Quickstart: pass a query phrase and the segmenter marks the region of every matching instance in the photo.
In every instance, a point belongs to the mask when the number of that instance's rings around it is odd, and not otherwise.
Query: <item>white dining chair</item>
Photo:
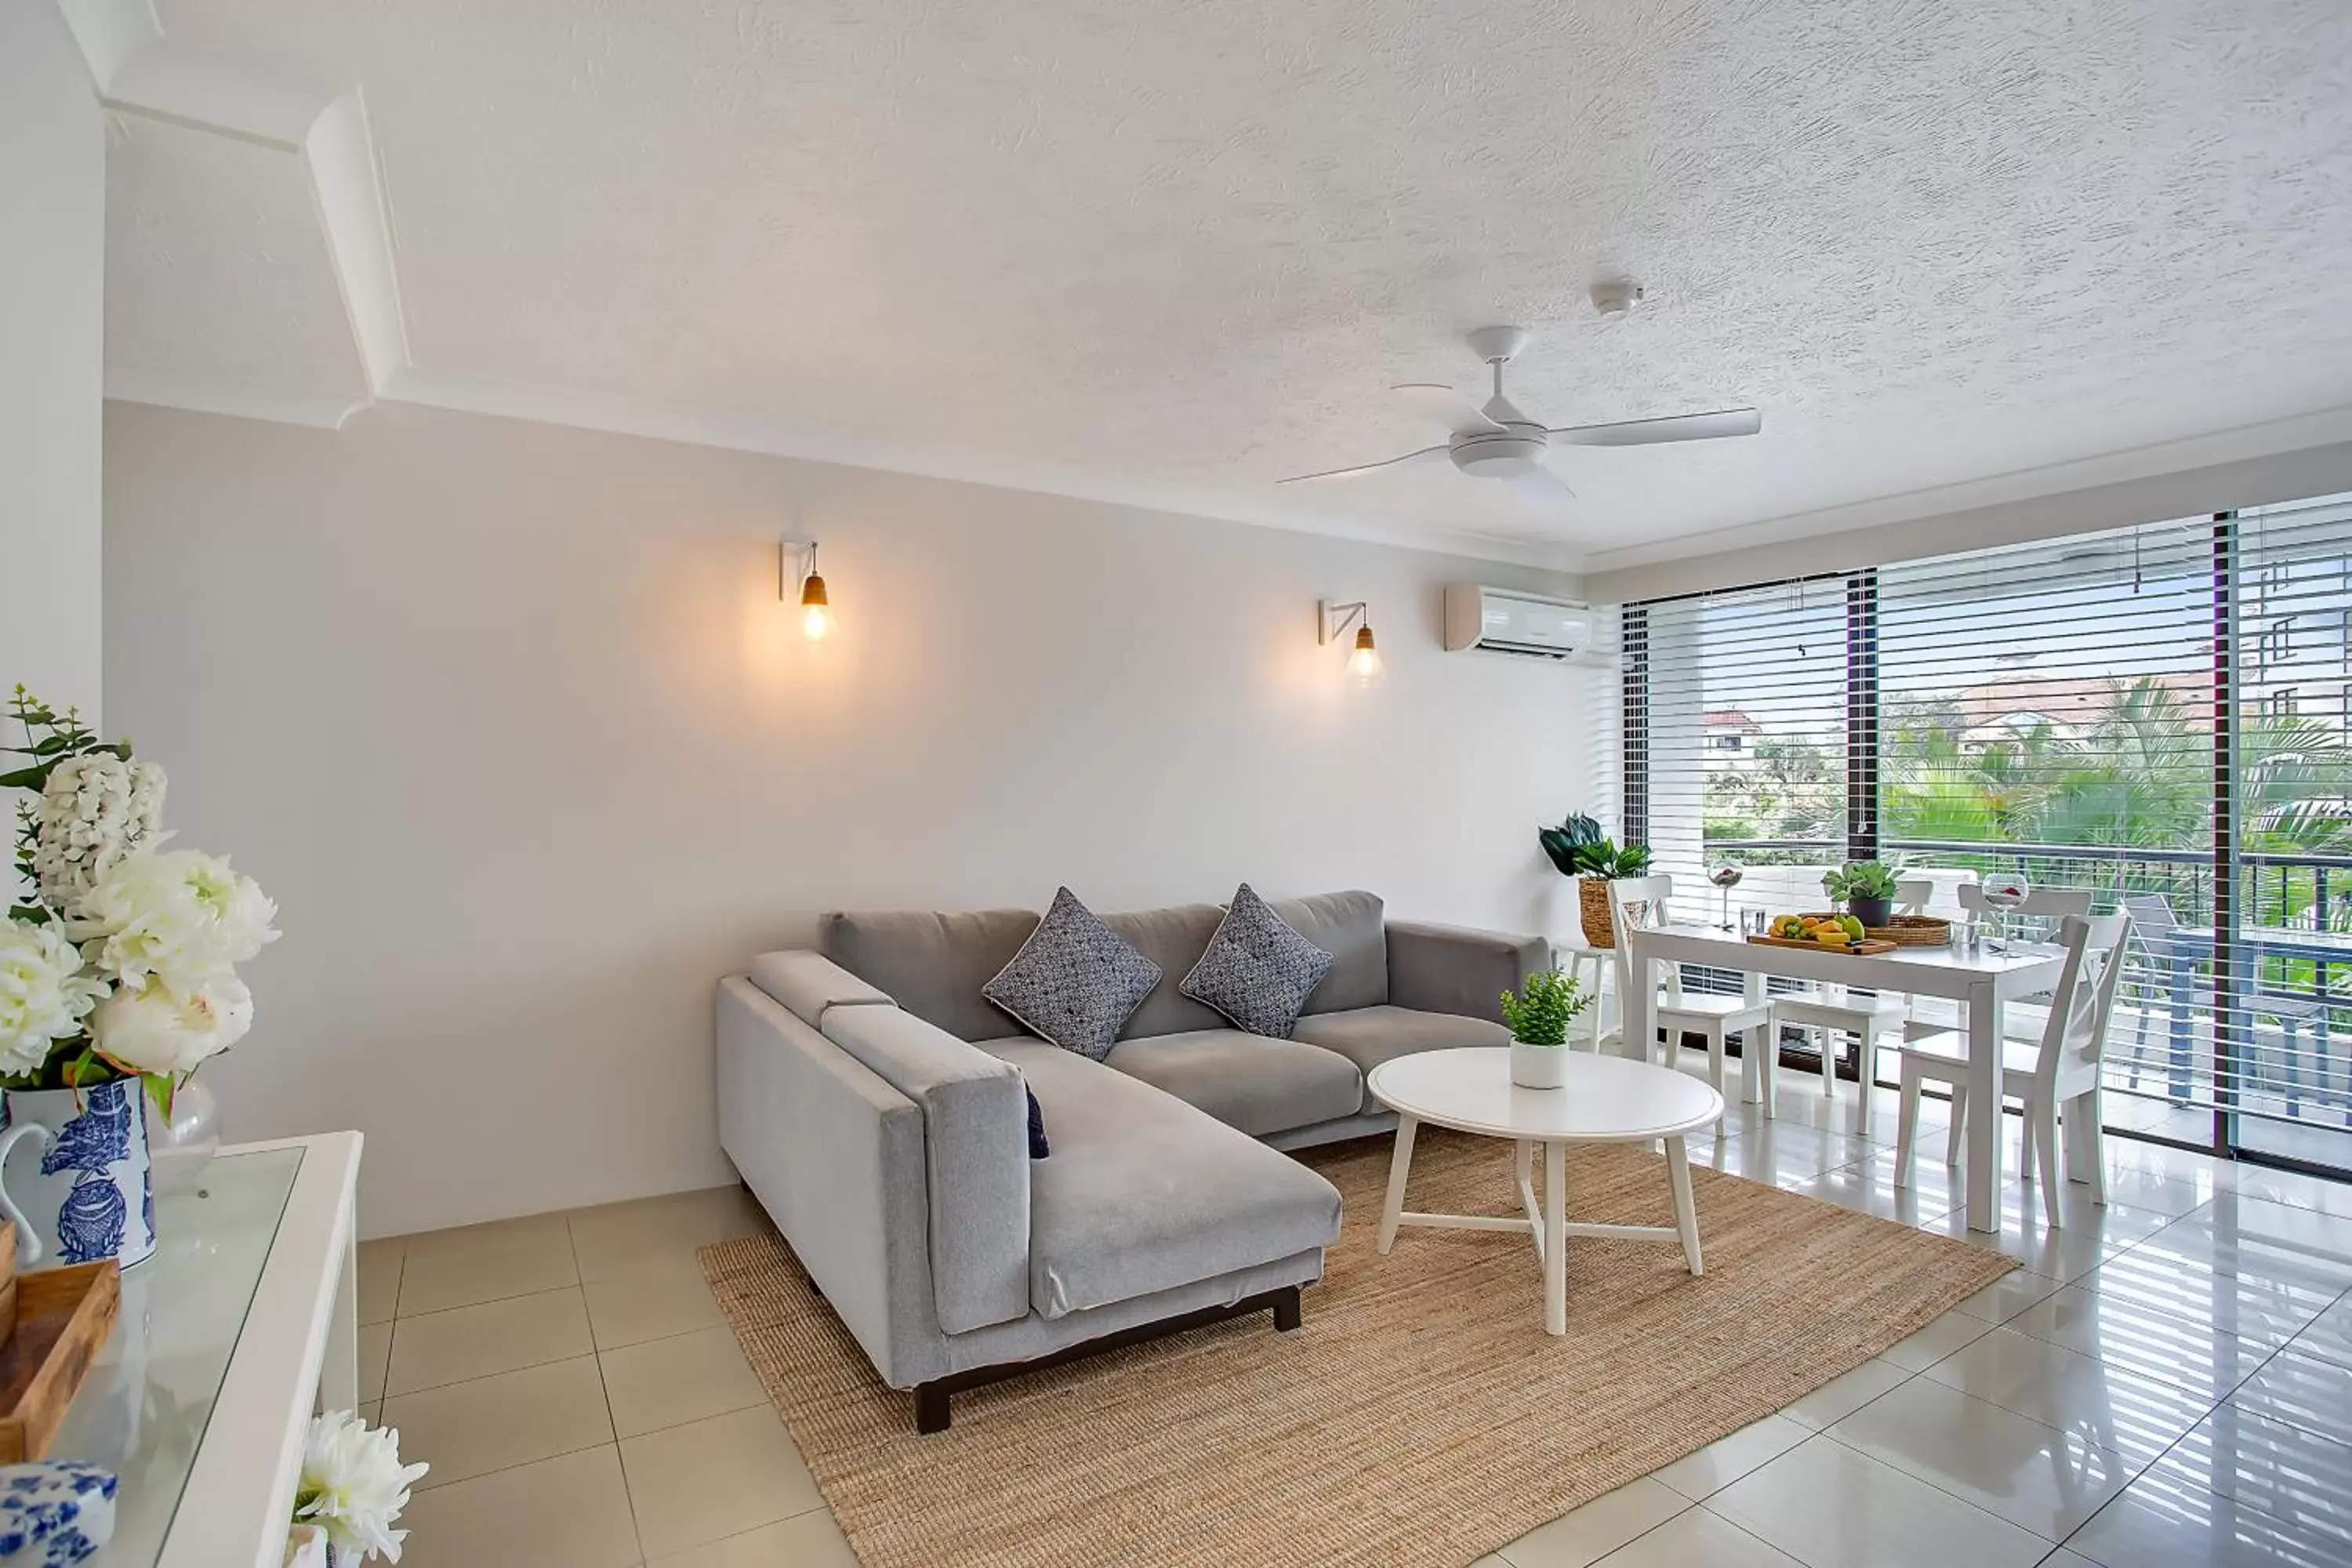
[[[2089,918],[2095,896],[2090,889],[2054,887],[2032,889],[2023,901],[2010,913],[2042,920],[2062,921],[2069,916]],[[2040,997],[2011,1003],[2005,1010],[2004,1033],[2011,1040],[2033,1043],[2042,1039],[2047,1021],[2047,998]],[[1963,1022],[1958,1003],[1946,1003],[1927,1010],[1927,1016],[1914,1016],[1906,1025],[1906,1035],[1913,1040],[1958,1028]],[[1965,926],[1973,928],[1996,912],[1977,884],[1963,883],[1957,889]]]
[[[1688,991],[1682,986],[1679,964],[1667,963],[1664,983],[1655,994],[1654,1023],[1664,1035],[1665,1066],[1677,1066],[1682,1033],[1702,1035],[1707,1047],[1710,1082],[1719,1093],[1724,1088],[1727,1037],[1741,1035],[1744,1053],[1756,1060],[1765,1116],[1772,1117],[1777,1082],[1777,1033],[1773,1001],[1749,1001],[1744,994]],[[1635,982],[1629,934],[1637,930],[1667,924],[1673,879],[1664,874],[1642,878],[1614,879],[1609,885],[1615,943],[1612,950],[1621,1010]],[[1651,1059],[1650,1041],[1637,1041],[1643,1060]]]
[[[2102,1055],[2132,920],[2127,911],[2093,918],[2069,914],[2061,920],[2060,941],[2066,955],[2041,1042],[2005,1041],[2000,1073],[2001,1097],[2021,1100],[2025,1121],[2021,1178],[2033,1180],[2038,1167],[2045,1215],[2053,1226],[2059,1225],[2058,1115],[2064,1107],[2066,1138],[2089,1141],[2092,1197],[2102,1205],[2106,1197],[2099,1098]],[[1956,1162],[1961,1148],[1960,1131],[1968,1113],[2000,1115],[2001,1106],[1970,1107],[1966,1093],[1969,1047],[1966,1035],[1954,1031],[1909,1041],[1898,1047],[1901,1053],[1895,1186],[1911,1185],[1921,1089],[1929,1080],[1944,1083],[1951,1093],[1951,1134],[1946,1162]]]
[[[1882,1036],[1901,1037],[1912,1015],[1913,999],[1899,994],[1858,992],[1844,985],[1832,984],[1775,994],[1772,997],[1776,1024],[1819,1032],[1822,1090],[1825,1097],[1833,1096],[1838,1052],[1834,1036],[1842,1032],[1858,1039],[1857,1072],[1865,1088],[1874,1075],[1875,1055]],[[1934,882],[1926,879],[1900,879],[1895,899],[1897,913],[1920,913],[1933,893]]]

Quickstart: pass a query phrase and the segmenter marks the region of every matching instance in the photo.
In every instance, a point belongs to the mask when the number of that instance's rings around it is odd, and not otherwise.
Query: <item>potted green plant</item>
[[[1573,1020],[1592,1003],[1572,976],[1552,969],[1530,975],[1519,992],[1500,994],[1502,1018],[1511,1031],[1510,1078],[1515,1085],[1537,1089],[1559,1089],[1564,1079],[1569,1029]]]
[[[1538,828],[1538,842],[1559,873],[1579,879],[1580,922],[1587,943],[1595,948],[1613,948],[1613,919],[1607,890],[1609,880],[1643,876],[1651,866],[1652,851],[1640,845],[1617,846],[1590,816],[1572,813],[1559,826]]]
[[[1851,861],[1824,874],[1822,884],[1832,900],[1840,901],[1866,928],[1888,927],[1893,918],[1892,904],[1899,885],[1895,871],[1880,861]]]

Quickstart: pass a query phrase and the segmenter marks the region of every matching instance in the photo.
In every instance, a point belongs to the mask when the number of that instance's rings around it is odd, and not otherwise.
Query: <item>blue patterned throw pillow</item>
[[[1160,981],[1160,966],[1092,914],[1066,888],[1060,888],[1043,920],[1003,969],[982,987],[982,995],[1041,1038],[1098,1061],[1108,1055],[1121,1026]]]
[[[1032,1160],[1041,1160],[1050,1157],[1050,1146],[1043,1121],[1042,1110],[1033,1089],[1027,1091],[1027,1133],[1029,1155]]]
[[[1202,957],[1179,986],[1182,994],[1209,1006],[1248,1033],[1289,1039],[1307,1000],[1335,962],[1334,955],[1310,943],[1281,920],[1247,883],[1243,883]]]

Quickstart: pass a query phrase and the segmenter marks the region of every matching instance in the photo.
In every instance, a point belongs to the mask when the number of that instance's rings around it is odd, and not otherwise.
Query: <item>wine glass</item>
[[[1990,874],[1982,880],[1980,890],[1985,902],[1998,916],[2000,923],[1997,936],[1990,945],[1993,952],[2008,952],[2009,921],[2011,914],[2023,906],[2031,891],[2030,880],[2021,872]]]
[[[1742,881],[1744,874],[1743,869],[1738,864],[1727,860],[1717,864],[1708,870],[1708,879],[1722,891],[1722,921],[1719,930],[1733,931],[1728,901],[1731,889]]]

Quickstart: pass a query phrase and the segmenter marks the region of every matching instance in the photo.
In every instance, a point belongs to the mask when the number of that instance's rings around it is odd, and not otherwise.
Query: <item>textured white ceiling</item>
[[[263,399],[341,410],[369,395],[300,153],[143,117],[117,116],[110,134],[106,331],[109,372],[113,387],[180,386],[192,376],[244,389]]]
[[[927,0],[162,0],[172,41],[362,88],[384,177],[412,363],[393,395],[551,409],[629,406],[929,467],[1337,528],[1363,524],[1597,551],[1837,506],[2352,405],[2352,10],[2343,0],[1638,0],[1570,6],[1478,0],[1213,0],[942,6]],[[1478,378],[1459,333],[1490,320],[1526,322],[1540,335],[1512,377],[1515,401],[1555,425],[1756,403],[1767,427],[1754,441],[1561,456],[1583,503],[1549,515],[1443,468],[1304,492],[1270,488],[1281,474],[1391,456],[1433,438],[1383,395],[1392,381]],[[284,302],[208,267],[143,267],[110,279],[136,316],[221,318],[182,342],[191,375],[229,359],[214,338],[236,328],[275,345]],[[1614,274],[1640,279],[1652,298],[1634,319],[1598,321],[1586,289]],[[247,194],[206,189],[218,224],[268,220]],[[308,349],[285,348],[289,378],[311,374]],[[126,178],[117,203],[167,206]]]

